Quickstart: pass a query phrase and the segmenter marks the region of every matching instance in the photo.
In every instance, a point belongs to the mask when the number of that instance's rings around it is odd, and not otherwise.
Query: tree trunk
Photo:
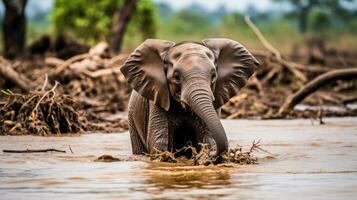
[[[110,50],[113,53],[119,53],[121,49],[124,35],[127,25],[129,22],[134,12],[135,12],[137,0],[125,0],[125,1],[121,9],[116,12],[113,17],[113,23],[109,38],[109,42]]]
[[[306,5],[304,5],[303,1],[298,1],[298,8],[299,12],[298,17],[298,25],[299,30],[301,33],[305,33],[307,31],[308,25],[308,21],[309,15],[313,7],[319,3],[318,0],[308,0],[307,2],[306,0]]]
[[[302,8],[299,16],[299,30],[301,33],[305,33],[307,29],[308,17],[309,13],[309,9],[307,8]]]
[[[12,59],[24,53],[26,40],[26,24],[25,7],[28,0],[3,0],[5,7],[5,15],[3,23],[3,32],[4,52],[4,56],[7,58]]]

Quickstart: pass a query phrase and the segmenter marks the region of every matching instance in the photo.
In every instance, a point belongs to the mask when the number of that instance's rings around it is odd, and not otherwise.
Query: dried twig
[[[69,144],[69,148],[72,154],[74,153],[70,145]]]
[[[281,54],[275,47],[270,44],[258,28],[251,20],[249,16],[247,14],[244,19],[245,19],[245,21],[252,30],[256,35],[260,41],[261,41],[265,48],[266,48],[271,52],[280,60],[282,59]]]
[[[56,81],[55,84],[52,89],[44,93],[42,97],[39,100],[32,111],[30,116],[35,116],[35,112],[37,111],[38,107],[44,98],[51,93],[53,93],[53,97],[54,97],[56,93],[55,90],[59,84],[60,83]]]
[[[48,149],[34,149],[18,150],[3,150],[4,153],[36,153],[51,152],[56,152],[65,153],[67,152],[63,150],[53,149],[55,148],[50,148]]]
[[[317,118],[319,122],[320,125],[326,124],[325,123],[323,120],[323,111],[321,103],[321,100],[320,103],[319,108],[317,114]]]
[[[46,72],[45,76],[44,83],[41,89],[42,92],[45,91],[46,88],[48,84],[48,76]]]

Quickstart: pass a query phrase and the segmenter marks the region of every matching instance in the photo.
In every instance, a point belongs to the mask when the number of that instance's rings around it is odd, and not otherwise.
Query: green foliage
[[[140,0],[137,6],[137,13],[134,17],[133,23],[137,23],[132,25],[135,27],[138,27],[139,31],[140,29],[141,31],[143,38],[151,38],[155,37],[157,28],[157,20],[158,16],[157,16],[154,4],[149,0]]]
[[[61,0],[56,0],[52,14],[52,20],[53,20],[56,32],[66,32],[90,44],[96,43],[98,40],[108,39],[112,23],[114,13],[120,9],[124,1],[122,0],[102,0],[98,1],[92,0],[77,0],[73,1]],[[141,37],[154,37],[157,24],[157,18],[155,12],[155,8],[151,0],[138,0],[136,11],[130,23],[127,33],[131,34],[136,33],[140,33]]]
[[[320,35],[325,33],[328,32],[331,26],[331,21],[329,13],[325,10],[318,10],[312,13],[311,14],[309,22],[309,27],[312,33],[318,34]]]
[[[254,36],[250,31],[249,27],[247,25],[244,20],[244,15],[243,15],[239,13],[232,13],[230,14],[225,16],[222,20],[219,26],[219,33],[220,37],[225,37],[234,38],[232,39],[242,37],[246,38],[247,37]]]
[[[160,37],[176,41],[185,40],[196,40],[203,37],[205,35],[213,35],[214,29],[215,28],[208,19],[198,13],[192,11],[187,9],[185,9],[174,13],[170,18],[162,19],[160,23],[161,28],[160,29]]]

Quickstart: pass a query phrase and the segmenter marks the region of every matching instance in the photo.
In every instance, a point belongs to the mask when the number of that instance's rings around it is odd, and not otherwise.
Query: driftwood
[[[67,152],[63,150],[59,150],[52,148],[48,148],[50,149],[34,149],[18,150],[3,150],[4,153],[36,153],[51,152],[56,152],[65,153]]]
[[[27,92],[34,88],[34,87],[31,81],[26,77],[20,74],[14,70],[9,62],[5,59],[0,57],[0,76],[6,80],[7,80],[13,83],[17,86],[22,90],[26,92]]]
[[[90,54],[86,53],[85,54],[81,54],[74,56],[67,60],[62,63],[60,63],[60,65],[55,68],[51,73],[50,71],[50,76],[56,76],[65,70],[69,65],[73,63],[84,59],[90,56]]]
[[[82,73],[92,78],[96,78],[101,76],[113,74],[121,74],[120,70],[114,68],[121,65],[129,55],[125,54],[121,54],[114,57],[110,59],[102,59],[104,58],[108,58],[109,54],[109,45],[105,42],[101,42],[96,45],[90,49],[88,53],[78,55],[74,56],[67,60],[64,60],[52,57],[45,58],[45,64],[55,66],[50,72],[49,76],[56,76],[63,72],[65,69],[70,68],[72,72],[78,74]],[[98,68],[98,62],[105,66],[105,69],[90,69],[88,66],[94,66],[94,68]]]
[[[282,115],[286,114],[289,110],[293,109],[295,105],[299,103],[312,93],[316,91],[320,88],[331,82],[338,80],[345,80],[353,78],[357,78],[357,68],[352,68],[350,69],[343,69],[333,70],[329,72],[323,74],[317,77],[304,86],[304,87],[294,94],[288,97],[285,101],[278,114]]]
[[[46,57],[44,61],[46,65],[51,65],[55,66],[59,65],[58,66],[63,64],[65,61],[61,59],[53,57]]]
[[[109,68],[105,69],[97,70],[93,72],[87,71],[89,70],[84,70],[83,73],[88,76],[92,78],[97,78],[103,76],[114,74],[121,74],[120,69],[121,68]]]
[[[356,102],[357,102],[357,95],[354,95],[350,96],[346,96],[342,98],[342,103],[345,104]]]

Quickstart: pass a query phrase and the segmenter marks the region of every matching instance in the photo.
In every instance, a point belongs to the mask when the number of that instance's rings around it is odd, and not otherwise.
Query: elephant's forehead
[[[208,49],[208,48],[202,45],[194,43],[183,43],[185,44],[180,44],[180,45],[173,48],[171,52],[172,53],[184,53],[189,52],[204,53],[211,50]]]

